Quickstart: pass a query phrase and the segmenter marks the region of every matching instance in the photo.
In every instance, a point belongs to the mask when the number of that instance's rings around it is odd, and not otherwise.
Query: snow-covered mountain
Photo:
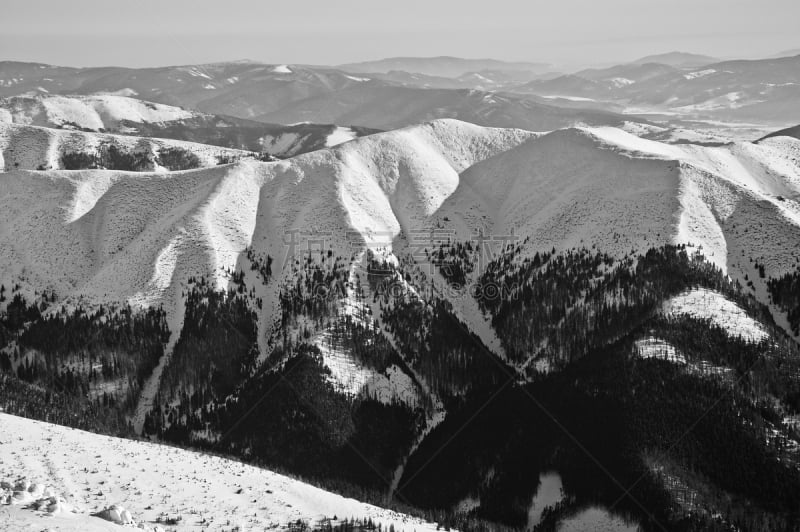
[[[516,481],[517,451],[502,442],[538,442],[541,408],[525,409],[527,387],[570,409],[560,393],[574,393],[578,406],[563,418],[587,427],[606,416],[627,416],[632,411],[596,401],[595,375],[609,393],[627,393],[620,402],[642,406],[638,420],[669,412],[655,383],[681,384],[685,374],[728,378],[748,356],[774,365],[751,378],[776,383],[762,403],[781,405],[769,419],[789,419],[795,344],[787,334],[797,328],[793,299],[774,287],[792,283],[800,255],[800,140],[783,136],[716,147],[652,142],[613,127],[569,127],[545,133],[488,127],[447,119],[374,134],[273,163],[251,160],[183,172],[123,172],[112,170],[13,170],[0,174],[0,355],[9,408],[79,424],[228,452],[302,473],[435,510],[468,504],[512,526],[523,518],[537,477]],[[739,427],[736,435],[758,441],[792,441],[791,429],[773,420],[743,425],[736,408],[727,407],[710,422]],[[489,301],[457,288],[481,280],[512,288],[508,297]],[[463,420],[481,414],[487,393],[500,397],[458,440]],[[616,459],[628,474],[647,463],[637,454]],[[557,439],[538,456],[542,467],[568,443]],[[686,393],[718,393],[716,381],[699,381]],[[694,345],[697,336],[714,339],[720,349]],[[747,447],[763,458],[774,451],[760,443]],[[627,422],[613,428],[628,431],[651,425]],[[775,450],[794,460],[794,446],[786,444]],[[486,490],[507,490],[513,497],[496,499]],[[510,483],[485,487],[487,474]],[[466,466],[471,478],[451,482]],[[77,132],[11,125],[69,135]]]
[[[637,63],[602,69],[594,69],[547,80],[538,80],[510,89],[515,92],[545,95],[560,95],[618,102],[625,104],[630,112],[649,112],[692,117],[784,124],[789,116],[796,115],[800,80],[798,67],[800,56],[773,59],[751,60],[736,60],[717,62],[698,67],[685,68],[653,63]]]
[[[246,118],[273,111],[291,101],[333,91],[363,82],[340,71],[323,68],[317,69],[292,65],[268,65],[250,62],[237,62],[136,69],[116,67],[86,68],[72,68],[32,63],[0,62],[0,96],[14,96],[36,94],[76,94],[87,95],[106,93],[139,98],[144,100],[196,109],[203,112]]]
[[[96,131],[105,130],[114,131],[128,123],[161,123],[194,118],[202,114],[172,106],[143,101],[119,95],[68,96],[46,95],[35,97],[13,97],[0,100],[0,121],[10,123],[60,128],[65,127]]]
[[[376,131],[363,128],[307,123],[302,123],[286,126],[212,114],[116,95],[67,96],[39,94],[34,96],[20,96],[0,99],[0,122],[53,128],[112,133],[144,137],[159,137],[264,153],[283,158],[334,145]]]
[[[138,159],[127,164],[106,167],[136,171],[142,170],[187,169],[215,166],[223,162],[230,162],[245,157],[254,157],[252,152],[177,140],[86,132],[81,131],[4,123],[0,122],[0,164],[6,171],[15,170],[75,169],[105,166],[102,162],[85,161],[73,164],[68,158],[83,155],[100,158],[100,154],[109,146],[113,146],[125,156]],[[166,152],[186,155],[176,162],[177,166],[164,160]]]
[[[459,80],[402,72],[372,77],[367,74],[351,74],[330,68],[248,63],[226,63],[150,69],[74,69],[36,64],[1,62],[0,80],[0,96],[26,96],[48,94],[73,95],[92,95],[108,93],[197,110],[204,113],[282,124],[297,124],[301,122],[380,129],[392,129],[438,118],[455,118],[490,127],[520,127],[534,130],[551,129],[573,125],[579,122],[595,125],[618,125],[624,120],[621,116],[602,111],[578,112],[536,102],[526,97],[496,94],[490,91],[527,81],[529,77],[516,78],[515,71],[485,72],[470,70]],[[480,87],[483,91],[469,91]]]
[[[245,247],[252,245],[276,258],[286,256],[286,234],[295,229],[303,233],[330,232],[331,242],[343,253],[351,247],[354,230],[363,244],[371,233],[390,232],[391,236],[423,224],[458,186],[459,174],[478,161],[506,150],[534,134],[518,130],[492,130],[454,121],[444,121],[364,138],[333,148],[302,155],[275,165],[250,161],[179,174],[132,174],[121,172],[41,172],[0,174],[3,262],[0,268],[9,283],[24,270],[32,285],[48,286],[64,296],[86,297],[96,302],[110,301],[177,306],[184,281],[192,276],[208,276],[222,289],[229,283],[222,270],[239,268]]]
[[[288,233],[326,234],[326,244],[345,256],[380,237],[388,243],[434,225],[465,241],[478,233],[529,236],[529,251],[590,245],[620,255],[668,243],[690,243],[703,248],[706,257],[737,278],[753,272],[750,257],[765,265],[770,275],[782,275],[795,261],[800,233],[798,140],[784,137],[717,148],[667,145],[642,139],[614,128],[582,128],[561,130],[542,136],[519,130],[485,129],[450,119],[367,137],[277,163],[243,162],[180,174],[130,174],[115,172],[13,172],[0,175],[3,262],[0,268],[8,285],[24,277],[31,286],[52,288],[61,298],[81,297],[96,302],[128,302],[177,308],[186,278],[207,275],[221,289],[229,284],[222,271],[240,268],[245,248],[251,245],[274,257],[286,257]]]

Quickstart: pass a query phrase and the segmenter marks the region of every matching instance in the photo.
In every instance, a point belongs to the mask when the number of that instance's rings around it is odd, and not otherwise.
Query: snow
[[[272,70],[272,72],[277,73],[292,73],[292,70],[286,65],[277,65],[279,66],[275,66]]]
[[[347,127],[341,127],[337,126],[333,132],[327,137],[326,142],[326,147],[332,147],[354,139],[358,136],[351,128]]]
[[[636,83],[635,82],[635,81],[627,78],[621,77],[615,77],[610,80],[611,83],[616,87],[622,87]]]
[[[198,113],[177,107],[149,102],[127,97],[132,94],[127,90],[120,93],[125,95],[102,94],[87,96],[74,96],[42,95],[32,98],[17,97],[0,100],[0,108],[11,114],[14,123],[52,127],[59,127],[65,125],[76,125],[77,127],[96,131],[102,129],[110,130],[118,127],[121,121],[128,121],[140,123],[157,123],[192,118]]]
[[[362,82],[370,81],[370,78],[351,76],[353,75],[345,75],[345,77],[353,81]]]
[[[707,76],[718,72],[714,69],[703,69],[705,70],[696,71],[684,74],[684,78],[688,80],[696,79]]]
[[[562,99],[570,101],[583,102],[591,102],[596,100],[586,97],[573,96],[565,95],[544,95],[543,98],[550,99]]]
[[[635,342],[635,349],[639,357],[644,358],[654,358],[685,365],[686,363],[686,358],[676,350],[674,346],[663,340],[653,337],[646,337]]]
[[[674,111],[680,113],[694,113],[700,111],[711,111],[723,109],[736,109],[744,106],[763,102],[764,100],[742,99],[746,95],[740,91],[735,91],[723,94],[695,104],[686,105],[672,108]]]
[[[18,500],[25,502],[48,498],[40,511],[17,504],[0,504],[0,518],[6,532],[48,528],[73,531],[120,530],[118,522],[134,522],[153,530],[165,516],[181,517],[168,529],[179,531],[203,529],[230,530],[237,525],[243,530],[262,530],[270,528],[286,528],[289,522],[300,519],[314,526],[323,518],[370,518],[387,529],[391,524],[398,530],[433,530],[436,526],[395,512],[339,496],[276,473],[223,458],[156,444],[108,437],[0,413],[0,479],[13,487],[21,479],[29,479],[24,492],[19,490]]]
[[[295,154],[302,148],[302,144],[306,137],[294,132],[282,133],[276,136],[272,135],[266,135],[258,140],[260,144],[267,153],[278,156],[290,156]]]
[[[200,67],[194,66],[188,68],[184,70],[194,77],[199,77],[211,80],[212,78]]]
[[[786,137],[713,148],[658,143],[614,128],[570,128],[543,135],[519,130],[485,128],[453,120],[441,121],[368,136],[275,163],[244,161],[231,165],[174,173],[131,173],[108,171],[7,172],[0,175],[0,283],[20,282],[25,290],[53,288],[61,301],[130,303],[138,307],[164,304],[172,329],[180,329],[181,295],[187,278],[205,276],[221,289],[229,285],[223,270],[250,270],[242,255],[248,244],[276,259],[274,281],[264,289],[258,341],[264,351],[278,312],[278,286],[291,273],[280,268],[289,248],[287,234],[324,235],[325,247],[346,258],[378,242],[390,254],[407,250],[418,231],[437,227],[453,240],[470,241],[479,233],[501,239],[513,234],[532,236],[522,254],[555,248],[593,247],[619,257],[665,244],[689,243],[736,280],[747,275],[756,282],[756,295],[766,302],[766,292],[749,258],[764,264],[768,276],[782,275],[800,256],[800,141]],[[494,351],[501,352],[493,331],[473,300],[446,291],[444,281],[436,277],[437,286],[452,301],[457,314]],[[15,141],[16,154],[41,141],[31,165],[51,155],[57,144],[50,136],[85,133],[28,128],[40,136]],[[351,389],[391,376],[368,376],[342,358],[341,377],[357,375]],[[0,124],[0,145],[15,127]],[[336,368],[338,353],[332,352],[331,366]],[[8,149],[1,149],[8,167]]]
[[[715,291],[706,289],[693,289],[680,294],[666,301],[663,307],[664,315],[671,316],[687,315],[701,319],[709,319],[715,325],[724,329],[733,337],[740,336],[746,340],[757,343],[767,338],[768,334],[762,325],[747,315],[745,311],[735,303],[727,299],[721,294]]]
[[[104,133],[96,133],[7,123],[0,120],[0,152],[4,153],[0,160],[3,164],[2,168],[7,171],[14,169],[57,169],[62,167],[61,154],[68,152],[89,152],[94,153],[101,144],[112,142],[132,152],[149,153],[153,160],[158,151],[165,148],[180,148],[193,153],[198,156],[201,167],[209,167],[218,165],[218,156],[225,156],[233,159],[251,156],[250,152],[198,143],[168,139],[147,138],[125,135],[115,135]]]

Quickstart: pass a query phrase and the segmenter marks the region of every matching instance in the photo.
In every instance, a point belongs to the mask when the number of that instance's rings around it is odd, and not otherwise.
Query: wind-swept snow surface
[[[313,526],[325,519],[370,518],[387,529],[391,524],[398,530],[434,530],[436,526],[404,515],[336,495],[278,474],[231,460],[176,448],[104,436],[0,413],[0,479],[12,486],[22,478],[42,488],[37,494],[25,494],[26,500],[47,495],[64,498],[60,506],[37,511],[20,504],[0,504],[0,521],[5,532],[46,529],[71,531],[120,530],[119,525],[91,515],[119,504],[135,522],[151,530],[160,525],[170,530],[230,530],[237,526],[242,530],[283,529],[299,519]],[[170,517],[175,524],[163,524]]]

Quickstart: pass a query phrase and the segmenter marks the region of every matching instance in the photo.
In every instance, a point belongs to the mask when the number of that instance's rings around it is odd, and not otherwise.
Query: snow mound
[[[96,514],[96,516],[119,525],[136,525],[130,512],[120,505],[112,505]]]

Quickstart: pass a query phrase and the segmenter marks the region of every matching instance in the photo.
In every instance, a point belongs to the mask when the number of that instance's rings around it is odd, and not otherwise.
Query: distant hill
[[[705,55],[674,51],[671,52],[646,56],[631,62],[631,64],[659,63],[679,68],[687,68],[698,67],[721,61],[720,59]]]
[[[185,141],[254,152],[264,152],[282,158],[326,147],[377,131],[372,129],[357,127],[341,127],[329,124],[302,123],[291,125],[271,124],[229,116],[212,114],[115,95],[66,96],[42,94],[29,96],[18,96],[0,99],[0,122],[88,132],[102,132],[143,137],[153,137]]]
[[[800,48],[795,48],[793,49],[785,50],[768,57],[769,58],[773,58],[790,57],[800,55]]]
[[[629,110],[645,109],[675,116],[732,121],[785,124],[787,117],[800,115],[800,56],[773,59],[725,61],[687,69],[656,63],[620,65],[605,69],[589,69],[570,75],[547,80],[536,80],[507,90],[520,94],[555,95],[624,103]]]
[[[506,94],[467,89],[452,90],[440,89],[424,89],[409,87],[385,87],[364,85],[325,95],[309,98],[286,106],[278,111],[256,117],[266,122],[291,123],[309,120],[328,123],[355,124],[378,129],[390,129],[441,118],[452,118],[488,127],[516,127],[534,131],[544,131],[580,124],[619,126],[626,121],[638,121],[637,117],[590,109],[574,109],[545,104],[529,98]]]
[[[91,95],[103,93],[132,97],[158,103],[195,109],[207,113],[247,118],[278,110],[290,102],[343,89],[349,86],[372,81],[367,78],[354,76],[333,69],[240,62],[133,69],[120,67],[80,68],[63,67],[33,63],[0,62],[0,97],[34,95],[38,94]]]
[[[349,72],[364,73],[387,73],[393,71],[401,71],[436,76],[456,78],[468,73],[488,70],[511,71],[526,71],[542,73],[549,69],[549,65],[545,63],[519,62],[509,62],[492,59],[467,59],[454,57],[443,56],[430,58],[410,57],[399,57],[363,62],[340,65],[336,68]]]

